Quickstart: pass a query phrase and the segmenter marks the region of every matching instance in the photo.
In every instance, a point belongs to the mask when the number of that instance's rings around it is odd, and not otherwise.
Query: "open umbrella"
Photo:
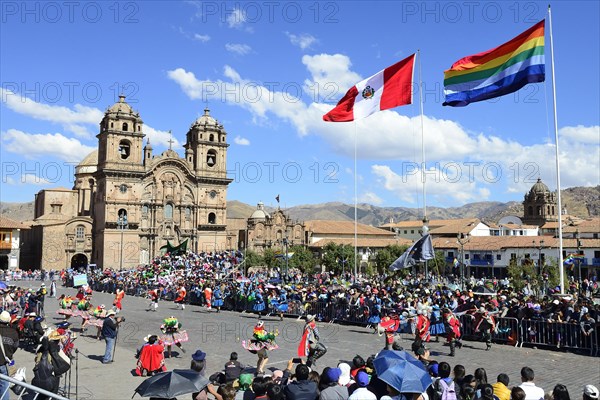
[[[382,375],[386,370],[397,364],[406,362],[411,363],[417,366],[424,366],[421,362],[407,352],[406,351],[386,350],[382,350],[373,361],[376,372],[378,376]]]
[[[477,286],[472,289],[474,295],[494,296],[496,295],[496,292],[484,286]]]
[[[209,384],[209,380],[195,371],[190,369],[174,369],[173,371],[163,372],[147,379],[136,388],[134,394],[137,393],[142,397],[156,397],[169,399],[180,395],[198,392],[205,388]]]
[[[422,364],[419,366],[409,362],[402,363],[398,363],[392,366],[380,375],[377,377],[395,389],[400,393],[423,393],[432,383],[432,379]]]
[[[0,282],[0,290],[3,290],[7,289],[8,286],[7,285],[5,282]]]

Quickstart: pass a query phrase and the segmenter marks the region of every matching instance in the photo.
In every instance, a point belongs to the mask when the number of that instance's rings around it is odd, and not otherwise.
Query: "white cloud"
[[[317,38],[309,34],[305,33],[299,35],[288,33],[290,32],[285,32],[286,36],[290,39],[290,42],[294,45],[299,46],[303,50],[309,49],[314,43],[318,42]]]
[[[237,28],[237,29],[241,28],[246,21],[247,20],[245,12],[241,9],[239,8],[235,8],[228,16],[227,14],[226,21],[227,23],[230,28]]]
[[[245,55],[251,52],[252,48],[248,45],[244,44],[234,44],[228,43],[224,45],[227,51],[241,55]]]
[[[238,145],[244,146],[248,146],[250,145],[250,141],[249,140],[238,135],[234,139],[234,143]]]
[[[15,112],[40,120],[47,121],[61,125],[64,129],[69,131],[80,137],[91,137],[91,133],[82,125],[89,124],[97,125],[103,117],[103,113],[100,109],[85,106],[78,104],[73,105],[72,109],[67,107],[44,104],[4,88],[0,88],[0,94],[2,97],[2,101],[7,107]]]
[[[7,176],[4,182],[10,185],[40,185],[38,186],[47,185],[54,184],[54,183],[42,177],[35,175],[37,174],[31,174],[27,173],[20,176],[18,180],[11,177]]]
[[[2,140],[4,149],[13,153],[19,154],[26,158],[44,158],[51,155],[70,162],[78,162],[96,148],[85,145],[75,138],[69,138],[59,133],[49,134],[31,134],[15,129],[8,129],[2,136]]]
[[[588,127],[580,125],[572,127],[564,127],[559,130],[559,139],[562,139],[567,142],[575,142],[593,144],[598,145],[600,142],[600,126],[592,126]]]
[[[167,148],[169,147],[169,140],[173,140],[172,148],[176,150],[177,148],[181,147],[181,143],[173,136],[167,131],[158,130],[151,127],[147,125],[145,125],[142,131],[146,134],[146,138],[149,139],[151,144],[153,148],[157,145]]]
[[[358,201],[361,203],[366,203],[375,205],[379,205],[383,203],[383,200],[373,192],[366,192],[359,196]]]
[[[196,33],[194,35],[194,39],[201,42],[205,43],[209,41],[212,38],[208,35],[204,35]]]
[[[323,99],[329,102],[337,102],[348,89],[363,79],[360,75],[350,70],[352,64],[348,56],[340,54],[319,54],[314,56],[304,55],[302,58],[302,62],[306,67],[311,75],[311,79],[304,80],[304,90],[310,94],[318,93],[318,96],[313,96],[316,100]]]

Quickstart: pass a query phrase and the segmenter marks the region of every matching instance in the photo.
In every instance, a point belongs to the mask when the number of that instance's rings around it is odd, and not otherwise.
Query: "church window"
[[[117,222],[120,228],[121,227],[125,227],[127,224],[128,217],[127,216],[127,211],[124,209],[119,209],[118,213],[117,214]]]
[[[211,150],[208,151],[207,154],[206,162],[209,167],[213,167],[216,163],[217,154],[216,151],[211,149]]]
[[[173,205],[169,203],[168,202],[165,206],[164,211],[164,215],[165,219],[172,219],[173,217]]]
[[[210,134],[209,139],[209,141],[213,142],[214,140],[214,135],[212,134]]]
[[[111,122],[110,124],[110,128],[114,128],[114,122]]]
[[[124,131],[128,131],[128,125],[127,123],[123,123],[122,126],[122,130]]]
[[[128,188],[126,184],[121,184],[119,188],[120,192],[124,194],[127,193]]]
[[[119,148],[118,149],[120,157],[124,160],[128,158],[130,155],[131,148],[131,144],[129,141],[125,140],[121,140],[119,144]]]
[[[534,207],[530,206],[528,208],[528,215],[533,216],[533,208]]]
[[[86,228],[82,225],[78,225],[76,228],[76,239],[80,240],[84,239],[85,229]]]
[[[141,127],[139,124],[137,127],[137,131],[140,132],[141,131]]]
[[[540,216],[542,215],[542,208],[543,207],[539,206],[537,208],[537,215]]]
[[[142,208],[142,216],[147,216],[148,214],[149,209],[148,205],[143,205]]]
[[[186,207],[185,210],[185,215],[188,220],[191,216],[191,209],[190,207]]]
[[[60,214],[61,213],[62,205],[60,204],[52,204],[51,207],[52,213]]]
[[[553,205],[551,209],[552,209],[552,215],[555,215],[555,208]]]
[[[216,224],[216,214],[211,212],[211,213],[208,214],[208,224]]]

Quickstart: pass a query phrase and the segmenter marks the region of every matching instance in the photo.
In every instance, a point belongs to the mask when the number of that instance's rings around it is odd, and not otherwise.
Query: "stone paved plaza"
[[[172,315],[181,321],[191,340],[183,345],[186,353],[178,353],[174,346],[173,358],[166,360],[168,369],[189,368],[192,353],[197,349],[201,349],[207,353],[208,370],[211,374],[222,368],[232,351],[238,352],[240,362],[254,366],[257,358],[242,348],[240,341],[251,337],[253,327],[257,319],[255,315],[223,311],[219,313],[196,306],[187,306],[184,311],[175,309],[175,304],[161,301],[157,312],[147,312],[148,300],[136,297],[125,297],[122,315],[127,317],[120,330],[113,364],[103,365],[100,360],[104,352],[104,341],[95,340],[96,328],[92,327],[75,341],[78,351],[78,399],[131,399],[135,389],[145,378],[134,376],[136,350],[143,344],[143,337],[149,334],[160,334],[159,328],[163,319]],[[470,374],[478,367],[484,367],[491,383],[501,371],[510,376],[510,387],[520,383],[519,373],[522,366],[530,366],[536,373],[536,384],[549,392],[558,382],[568,386],[572,399],[580,399],[583,385],[590,384],[600,385],[600,359],[567,353],[546,350],[494,345],[491,351],[485,351],[485,343],[467,342],[454,358],[447,356],[449,349],[440,343],[431,342],[428,346],[431,350],[433,359],[449,362],[453,366],[458,363],[463,364]],[[379,351],[383,345],[383,338],[362,327],[319,324],[322,339],[328,348],[328,353],[318,362],[317,371],[326,366],[334,366],[341,360],[350,360],[357,354],[367,357]],[[286,318],[282,323],[277,317],[267,317],[263,318],[269,330],[277,328],[279,332],[278,343],[281,348],[270,353],[268,368],[285,368],[288,359],[296,356],[296,351],[304,322]],[[33,377],[33,354],[20,350],[14,355],[18,365],[27,367],[28,383]],[[58,307],[56,299],[46,298],[46,322],[51,325],[63,318],[55,313]],[[92,301],[93,305],[104,304],[108,307],[112,304],[113,294],[94,293]],[[75,399],[76,373],[74,363],[71,373],[71,398]],[[71,318],[74,330],[79,334],[82,318]],[[58,287],[58,294],[66,293],[74,296],[76,290]],[[405,334],[405,348],[410,348],[411,339]],[[191,394],[179,398],[190,398]],[[31,286],[40,284],[32,282]]]

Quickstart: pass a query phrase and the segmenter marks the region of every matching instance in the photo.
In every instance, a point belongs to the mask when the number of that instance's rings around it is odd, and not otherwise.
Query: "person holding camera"
[[[105,338],[106,346],[105,353],[102,362],[104,364],[113,363],[113,354],[116,342],[117,335],[118,329],[119,324],[126,319],[122,317],[115,318],[116,313],[114,310],[110,310],[106,313],[106,317],[103,323],[101,332],[103,337]]]

